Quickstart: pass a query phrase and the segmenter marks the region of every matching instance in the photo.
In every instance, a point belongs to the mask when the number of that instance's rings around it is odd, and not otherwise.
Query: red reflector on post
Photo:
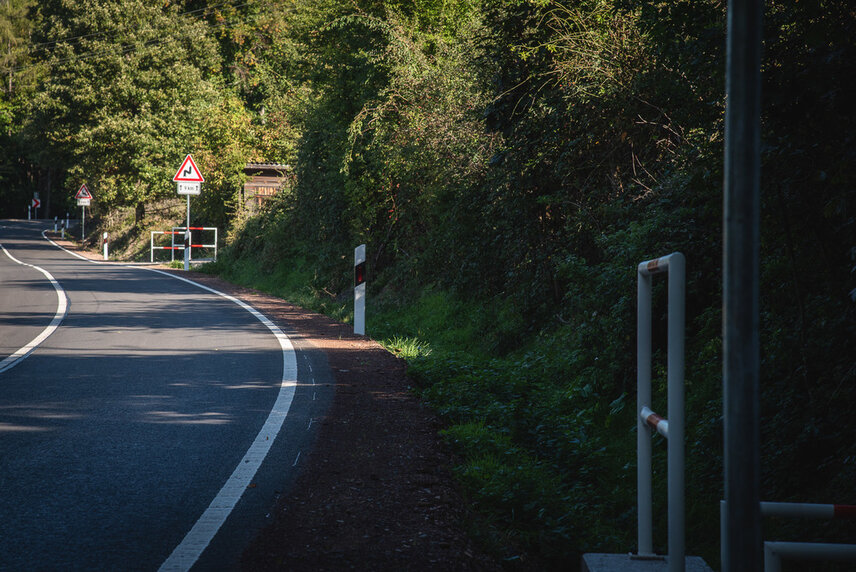
[[[355,265],[354,270],[354,283],[355,287],[361,284],[365,283],[366,279],[365,272],[365,261]]]

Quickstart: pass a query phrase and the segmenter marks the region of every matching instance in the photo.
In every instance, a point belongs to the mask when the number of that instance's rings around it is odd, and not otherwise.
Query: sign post
[[[354,333],[360,335],[365,335],[365,312],[366,276],[365,272],[366,252],[366,244],[358,246],[355,250],[354,273],[354,281],[355,285],[354,290],[355,299],[354,304]]]
[[[202,175],[190,154],[188,154],[174,176],[173,181],[177,183],[177,194],[187,196],[187,206],[186,235],[190,233],[190,195],[201,195],[201,183],[205,181]],[[186,267],[188,266],[189,256],[189,238],[186,237],[187,246],[185,252]]]
[[[191,248],[191,232],[189,228],[185,229],[184,242],[184,270],[188,272],[190,268]]]
[[[85,240],[85,207],[91,204],[92,195],[84,182],[77,192],[75,196],[78,205],[82,207],[81,224],[81,241]]]

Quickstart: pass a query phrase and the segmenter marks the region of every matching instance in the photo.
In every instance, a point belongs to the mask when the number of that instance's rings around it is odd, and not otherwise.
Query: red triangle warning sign
[[[92,196],[86,184],[82,184],[82,185],[75,195],[75,199],[92,199]]]
[[[204,182],[204,179],[190,154],[188,154],[181,166],[173,178],[173,181],[178,182]]]

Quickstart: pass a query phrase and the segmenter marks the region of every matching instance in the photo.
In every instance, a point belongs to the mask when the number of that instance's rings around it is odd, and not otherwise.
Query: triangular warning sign
[[[75,195],[75,199],[92,199],[92,196],[86,184],[82,184],[82,185]]]
[[[204,182],[204,179],[190,154],[188,154],[181,166],[173,178],[173,181],[178,182]]]

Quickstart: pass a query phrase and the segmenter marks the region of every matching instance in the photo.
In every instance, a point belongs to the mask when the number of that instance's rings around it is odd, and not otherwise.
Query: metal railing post
[[[637,415],[637,492],[638,514],[638,554],[642,556],[653,555],[652,460],[652,444],[647,426],[641,415]],[[638,278],[637,334],[637,412],[641,412],[645,406],[650,406],[652,400],[651,379],[651,275],[639,271]]]
[[[684,369],[685,307],[685,259],[681,253],[674,253],[668,257],[668,345],[667,366],[669,438],[668,443],[668,527],[670,571],[684,570],[685,550],[685,512],[684,508],[685,494],[685,402]]]
[[[685,325],[685,257],[677,252],[664,257],[640,263],[637,270],[638,279],[637,334],[637,449],[638,545],[639,557],[653,555],[652,522],[653,518],[652,495],[652,461],[650,429],[656,427],[668,439],[668,468],[667,472],[668,500],[668,567],[670,572],[683,572],[685,568],[685,453],[684,434],[685,430],[684,349]],[[650,410],[652,397],[651,384],[651,324],[652,274],[668,271],[668,309],[667,376],[668,420],[664,420]]]

